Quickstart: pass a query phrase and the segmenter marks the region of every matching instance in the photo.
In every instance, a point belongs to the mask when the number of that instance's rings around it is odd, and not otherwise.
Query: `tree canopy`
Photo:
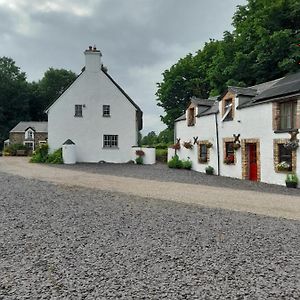
[[[69,71],[62,69],[55,69],[51,68],[45,72],[43,78],[37,82],[27,82],[25,73],[21,72],[20,68],[16,65],[13,59],[5,57],[0,57],[0,147],[4,140],[8,138],[9,131],[20,121],[40,121],[47,120],[47,117],[44,111],[48,105],[54,101],[76,78],[76,74],[71,71]]]
[[[171,129],[174,124],[174,120],[183,113],[191,96],[204,97],[220,95],[228,85],[249,86],[278,78],[299,69],[300,49],[297,45],[300,39],[300,5],[299,0],[249,0],[246,5],[238,6],[233,18],[234,31],[230,32],[225,31],[222,40],[210,40],[195,55],[189,54],[180,60],[163,73],[163,81],[158,83],[157,98],[158,105],[164,109],[165,115],[160,118]]]

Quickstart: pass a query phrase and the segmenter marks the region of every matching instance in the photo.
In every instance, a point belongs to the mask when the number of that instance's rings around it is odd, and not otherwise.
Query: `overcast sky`
[[[36,0],[0,0],[0,56],[12,57],[27,75],[28,80],[38,80],[49,67],[69,69],[78,74],[85,63],[83,52],[89,45],[95,45],[102,51],[104,64],[112,76],[144,111],[144,134],[153,129],[157,132],[165,128],[159,117],[163,112],[156,104],[156,83],[162,80],[162,72],[175,63],[180,58],[201,48],[209,38],[220,39],[224,30],[231,30],[231,19],[237,5],[244,5],[247,0],[110,0],[54,0],[50,1]]]

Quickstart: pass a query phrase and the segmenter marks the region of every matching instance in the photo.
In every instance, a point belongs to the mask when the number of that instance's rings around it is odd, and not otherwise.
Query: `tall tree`
[[[45,115],[44,111],[47,107],[50,104],[61,95],[68,86],[76,79],[76,75],[74,72],[63,69],[59,69],[49,68],[45,73],[42,79],[38,83],[34,82],[30,84],[30,91],[31,95],[30,104],[30,113],[31,119],[36,121],[47,120],[47,116]]]
[[[21,120],[25,121],[30,119],[29,112],[29,91],[25,73],[20,71],[20,69],[11,58],[1,57],[0,60],[0,129],[0,146],[2,146],[4,140],[8,137],[8,133],[11,128],[17,124]]]
[[[163,81],[158,84],[157,97],[158,105],[162,107],[166,113],[161,120],[170,128],[174,126],[174,120],[182,114],[191,96],[205,97],[209,94],[213,96],[222,93],[227,85],[248,86],[274,79],[299,69],[300,49],[297,45],[300,39],[300,0],[248,0],[247,4],[243,6],[238,6],[233,18],[234,32],[225,32],[222,41],[210,40],[205,46],[194,55],[189,54],[163,73]]]

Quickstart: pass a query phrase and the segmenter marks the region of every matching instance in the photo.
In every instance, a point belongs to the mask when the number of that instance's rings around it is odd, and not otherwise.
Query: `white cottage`
[[[119,163],[129,161],[132,157],[132,147],[137,145],[138,137],[138,133],[142,128],[142,111],[117,83],[115,82],[102,65],[101,60],[101,52],[95,48],[90,47],[84,52],[85,58],[85,66],[82,72],[63,94],[46,110],[48,117],[48,140],[50,151],[60,148],[66,140],[70,139],[76,146],[76,162],[97,162],[102,161]]]
[[[286,174],[291,172],[296,173],[300,176],[300,153],[297,134],[300,127],[300,72],[280,79],[247,88],[229,87],[218,99],[204,100],[193,98],[188,107],[185,114],[175,121],[175,134],[181,146],[177,153],[182,160],[190,157],[193,163],[193,169],[205,173],[205,168],[209,165],[215,169],[215,173],[219,175],[285,185]],[[194,145],[192,149],[188,149],[183,146],[184,142],[190,142]]]

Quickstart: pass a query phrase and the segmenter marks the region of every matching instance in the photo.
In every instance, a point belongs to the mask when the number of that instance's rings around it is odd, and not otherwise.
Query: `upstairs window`
[[[295,101],[289,101],[291,102],[286,102],[280,103],[279,108],[280,130],[285,130],[292,129],[296,128],[296,118],[297,102]]]
[[[103,138],[103,148],[117,148],[118,146],[118,135],[104,135]]]
[[[224,101],[224,111],[223,109],[224,113],[223,116],[222,121],[228,121],[233,120],[233,101],[231,98],[229,99],[222,100]]]
[[[75,115],[73,116],[78,117],[82,117],[83,115],[82,116],[82,111],[83,105],[75,105]]]
[[[195,108],[193,107],[191,108],[189,108],[188,111],[188,126],[194,126],[195,124]]]
[[[103,117],[110,117],[110,105],[103,105]]]
[[[25,133],[25,139],[32,140],[34,139],[34,132],[33,131],[29,129],[29,131],[28,129]]]

